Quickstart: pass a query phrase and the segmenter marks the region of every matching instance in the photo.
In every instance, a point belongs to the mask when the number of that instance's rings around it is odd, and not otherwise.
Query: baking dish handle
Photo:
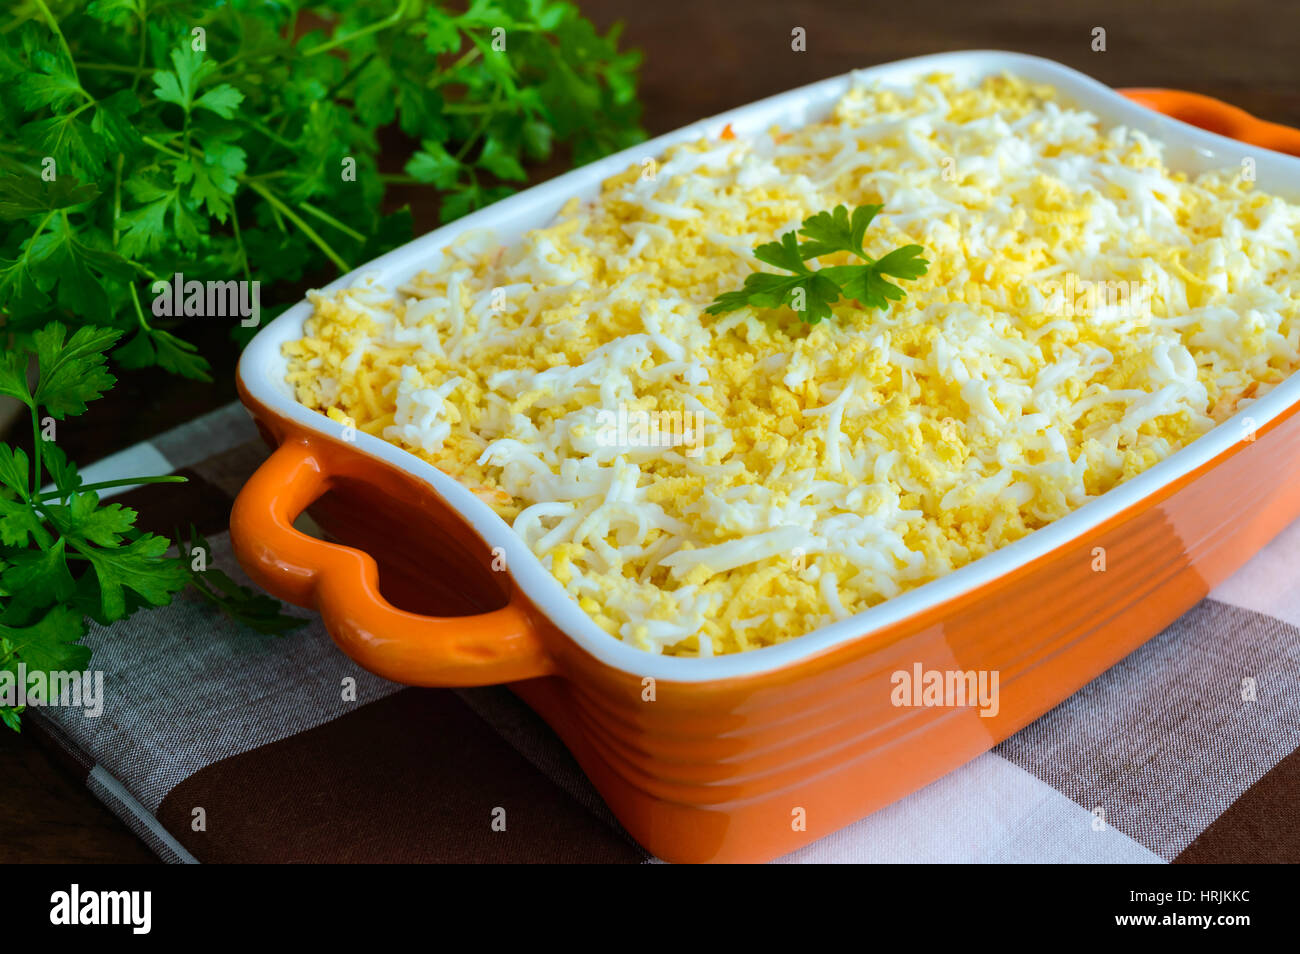
[[[319,610],[328,632],[343,651],[367,669],[393,681],[422,686],[476,686],[518,681],[553,672],[534,623],[515,596],[505,608],[473,616],[438,618],[404,611],[387,602],[378,589],[378,567],[373,557],[357,549],[322,541],[293,528],[294,519],[329,488],[331,455],[304,437],[287,439],[247,482],[235,501],[231,519],[231,537],[237,561],[257,584],[284,601]]]
[[[1194,126],[1256,146],[1300,157],[1300,130],[1260,119],[1241,109],[1208,96],[1179,90],[1146,88],[1130,88],[1119,91],[1138,104]]]

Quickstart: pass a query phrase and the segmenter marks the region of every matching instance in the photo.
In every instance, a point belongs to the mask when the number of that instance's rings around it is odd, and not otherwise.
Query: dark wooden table
[[[601,0],[579,4],[602,29],[621,19],[625,24],[625,42],[645,52],[641,91],[646,129],[654,135],[759,98],[856,68],[927,53],[978,48],[1028,52],[1063,62],[1114,86],[1165,86],[1210,94],[1277,122],[1300,126],[1300,67],[1295,43],[1300,33],[1300,4],[1247,0],[1110,0],[1064,4],[1038,0],[833,0],[829,3],[780,0]],[[0,731],[0,778],[6,782],[0,805],[0,862],[77,861],[151,862],[155,857],[68,772],[28,737]],[[235,353],[224,328],[213,325],[191,331],[220,374],[212,384],[198,385],[153,372],[131,374],[74,429],[60,430],[60,442],[76,461],[87,462],[158,433],[235,398],[231,374]],[[411,202],[420,222],[433,224],[434,197],[412,190],[401,197]],[[791,51],[791,31],[798,26],[806,30],[807,52]],[[1106,52],[1092,51],[1093,29],[1106,29]]]

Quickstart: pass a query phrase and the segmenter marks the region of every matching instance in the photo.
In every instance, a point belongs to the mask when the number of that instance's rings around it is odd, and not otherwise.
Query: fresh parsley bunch
[[[925,250],[919,245],[902,246],[875,260],[863,248],[866,231],[883,206],[867,205],[857,207],[851,215],[843,204],[830,211],[823,211],[804,219],[800,229],[784,233],[779,240],[758,245],[753,253],[760,261],[792,273],[788,276],[758,271],[747,276],[740,290],[719,294],[705,311],[711,314],[723,314],[748,306],[768,308],[790,305],[806,323],[815,324],[833,315],[831,306],[842,298],[856,301],[862,308],[887,310],[889,302],[906,298],[905,290],[885,278],[914,279],[927,273],[929,261],[920,257]],[[862,260],[863,264],[839,265],[810,269],[805,261],[844,251]]]
[[[0,321],[9,334],[27,335],[51,320],[115,328],[127,333],[113,356],[124,367],[157,365],[188,378],[207,379],[211,368],[191,344],[159,324],[150,309],[151,285],[181,272],[187,280],[297,281],[328,264],[342,272],[411,238],[411,218],[406,210],[383,214],[386,189],[394,183],[428,183],[441,191],[444,221],[509,195],[526,178],[525,165],[559,155],[578,164],[641,139],[634,85],[639,54],[619,51],[617,30],[601,37],[571,4],[549,0],[471,0],[465,5],[434,0],[228,0],[222,4],[187,0],[17,0],[0,33],[0,267]],[[379,172],[377,132],[392,125],[419,147],[403,172]]]
[[[239,585],[203,560],[168,555],[170,539],[135,529],[136,511],[117,503],[102,504],[97,492],[113,486],[182,481],[176,476],[132,478],[87,485],[55,441],[45,440],[59,421],[84,413],[88,405],[116,382],[105,366],[105,353],[122,335],[118,330],[83,325],[70,335],[63,325],[55,323],[33,333],[31,350],[11,351],[0,356],[0,393],[19,400],[30,411],[33,454],[0,442],[0,671],[17,672],[20,661],[29,672],[84,671],[92,653],[81,641],[87,631],[86,617],[105,625],[124,618],[140,607],[166,605],[177,591],[192,583],[197,593],[242,622],[266,633],[282,633],[301,624],[301,620],[281,614],[277,601]],[[0,721],[17,730],[20,711],[0,704]],[[190,547],[210,552],[202,538],[192,534]],[[38,374],[35,385],[29,383],[29,367],[34,360]]]

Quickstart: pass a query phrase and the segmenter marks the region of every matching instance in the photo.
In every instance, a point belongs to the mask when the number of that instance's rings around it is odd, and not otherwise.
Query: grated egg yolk
[[[1300,208],[1256,189],[1233,170],[1191,177],[1165,168],[1161,145],[1135,130],[1109,129],[1047,88],[1004,75],[967,86],[937,75],[904,92],[857,82],[828,119],[799,129],[685,143],[606,181],[597,195],[571,199],[553,223],[504,248],[485,232],[468,233],[395,290],[368,278],[332,295],[315,294],[303,338],[286,345],[290,381],[300,402],[414,453],[465,484],[513,527],[579,607],[612,636],[651,652],[701,656],[742,651],[797,637],[939,577],[1038,529],[1157,463],[1275,385],[1300,363]],[[838,302],[834,318],[811,327],[785,308],[706,316],[704,307],[761,267],[751,249],[836,204],[884,204],[866,239],[870,254],[919,243],[932,265],[885,313]],[[606,441],[610,419],[664,422],[665,431],[633,427]]]

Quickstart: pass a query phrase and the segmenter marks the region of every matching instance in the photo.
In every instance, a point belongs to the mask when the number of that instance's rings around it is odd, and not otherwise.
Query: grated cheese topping
[[[950,572],[1053,521],[1173,453],[1278,383],[1300,362],[1300,207],[1259,191],[1235,168],[1191,179],[1162,165],[1162,144],[1063,102],[1055,90],[1006,76],[967,86],[937,75],[904,92],[858,81],[826,120],[796,131],[686,143],[606,181],[597,201],[571,200],[553,224],[504,249],[487,233],[468,234],[396,290],[369,279],[329,296],[316,293],[303,339],[286,345],[290,380],[301,403],[413,452],[464,483],[508,522],[581,608],[612,636],[651,652],[703,656],[741,651],[797,637]],[[811,327],[786,308],[707,316],[702,309],[760,266],[751,248],[840,203],[885,205],[866,237],[873,256],[911,242],[924,246],[931,269],[883,314],[841,300],[832,319]]]

